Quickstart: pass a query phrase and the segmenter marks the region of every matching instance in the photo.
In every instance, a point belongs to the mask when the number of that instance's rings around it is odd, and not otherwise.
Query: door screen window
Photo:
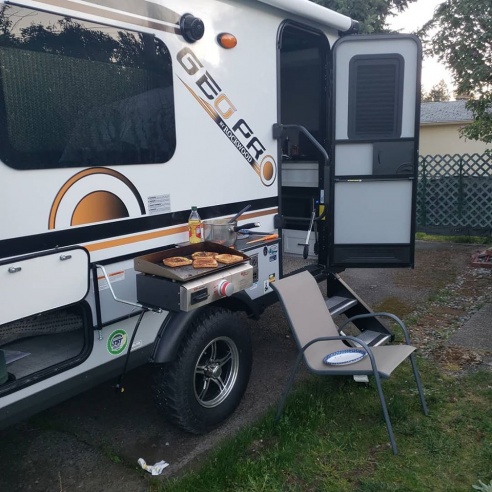
[[[349,74],[349,118],[348,127],[349,139],[398,138],[401,133],[401,124],[404,59],[399,55],[363,55],[354,56],[350,63]]]

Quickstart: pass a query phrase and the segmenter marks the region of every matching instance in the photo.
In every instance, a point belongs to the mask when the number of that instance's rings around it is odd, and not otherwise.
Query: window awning
[[[261,2],[277,8],[328,26],[341,32],[346,34],[358,31],[358,22],[348,17],[314,3],[309,0],[257,0]]]

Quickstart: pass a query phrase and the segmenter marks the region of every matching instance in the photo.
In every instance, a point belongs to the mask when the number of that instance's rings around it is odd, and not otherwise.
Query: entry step
[[[391,334],[378,332],[371,330],[366,330],[357,335],[357,338],[364,342],[369,346],[373,347],[374,346],[378,346],[383,345],[387,343],[391,340]],[[360,345],[355,342],[349,341],[347,342],[356,347],[360,347]]]
[[[326,299],[326,304],[329,310],[331,315],[334,316],[341,314],[357,304],[359,302],[355,299],[342,297],[340,296],[333,296]]]

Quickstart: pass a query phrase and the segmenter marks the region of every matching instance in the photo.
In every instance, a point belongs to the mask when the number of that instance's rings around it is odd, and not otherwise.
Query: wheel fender
[[[261,312],[258,304],[247,295],[244,291],[241,291],[230,297],[226,297],[220,300],[215,302],[212,306],[216,306],[231,310],[232,311],[245,311],[247,315],[255,319],[259,319]]]
[[[165,363],[174,360],[182,340],[191,324],[194,320],[203,310],[214,306],[229,309],[232,311],[246,311],[247,314],[257,319],[260,315],[258,308],[252,300],[243,292],[239,292],[231,297],[223,299],[212,304],[186,312],[184,311],[170,313],[162,325],[155,343],[153,354],[151,360],[154,363]]]
[[[155,343],[154,349],[151,361],[155,363],[163,363],[172,361],[175,357],[182,340],[188,328],[196,317],[201,313],[202,309],[197,309],[187,312],[183,311],[170,313],[162,325]]]

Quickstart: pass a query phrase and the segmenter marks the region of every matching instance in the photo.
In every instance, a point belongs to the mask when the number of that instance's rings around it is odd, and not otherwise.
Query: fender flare
[[[206,306],[189,311],[170,312],[162,324],[155,342],[153,352],[150,361],[153,363],[165,363],[174,360],[183,339],[190,326],[199,315],[206,309],[212,307],[221,307],[235,311],[244,311],[250,316],[256,319],[259,317],[260,311],[258,307],[252,299],[243,292],[239,292],[229,298],[225,298]]]

